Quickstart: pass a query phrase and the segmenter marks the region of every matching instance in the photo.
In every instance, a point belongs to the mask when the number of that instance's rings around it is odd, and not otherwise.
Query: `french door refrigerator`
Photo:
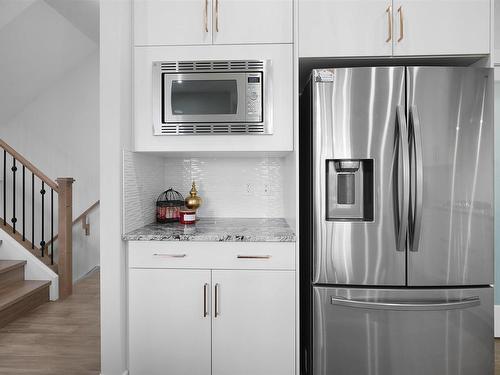
[[[456,67],[363,67],[313,70],[301,99],[300,116],[301,302],[302,374],[327,375],[468,375],[493,374],[493,181],[493,156],[492,71],[484,68]]]

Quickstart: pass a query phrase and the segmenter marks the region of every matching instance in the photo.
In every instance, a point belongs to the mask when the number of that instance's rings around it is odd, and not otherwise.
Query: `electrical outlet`
[[[263,194],[264,196],[268,196],[271,195],[271,185],[269,184],[264,184],[263,189]]]
[[[245,186],[245,191],[244,189],[245,195],[254,195],[255,193],[255,185],[252,183],[246,183]]]

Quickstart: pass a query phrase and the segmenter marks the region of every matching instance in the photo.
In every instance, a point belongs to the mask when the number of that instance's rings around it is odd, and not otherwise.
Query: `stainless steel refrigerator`
[[[301,98],[300,119],[301,301],[302,374],[327,375],[468,375],[493,374],[493,182],[493,117],[492,70],[482,68],[458,67],[363,67],[313,70]]]

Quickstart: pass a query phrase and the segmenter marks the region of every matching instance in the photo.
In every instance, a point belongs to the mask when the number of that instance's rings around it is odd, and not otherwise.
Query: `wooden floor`
[[[100,366],[100,324],[99,291],[99,272],[95,271],[77,283],[74,287],[74,294],[63,301],[45,303],[32,312],[0,329],[0,374],[4,375],[26,374],[49,375],[76,375],[99,374]]]

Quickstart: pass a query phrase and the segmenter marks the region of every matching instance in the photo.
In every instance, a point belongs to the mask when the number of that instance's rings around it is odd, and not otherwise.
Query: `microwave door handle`
[[[399,223],[396,241],[396,251],[405,251],[406,237],[407,233],[410,197],[410,182],[408,137],[406,125],[406,118],[402,107],[398,105],[397,108],[397,130],[399,147],[397,172],[399,172],[399,159],[401,154],[402,158],[402,185],[403,191],[402,204],[400,204],[399,195],[399,173],[396,177],[397,187],[394,192],[397,202],[397,214],[401,209],[401,215],[399,219]]]
[[[423,200],[423,163],[422,144],[420,120],[417,107],[415,104],[410,107],[410,120],[412,135],[415,159],[414,165],[415,167],[414,175],[415,181],[413,185],[415,188],[414,211],[410,250],[414,252],[418,251],[421,231]]]
[[[463,309],[478,306],[482,303],[477,295],[473,297],[451,301],[447,300],[427,302],[399,301],[371,301],[347,299],[342,297],[331,297],[331,304],[334,305],[352,308],[380,310],[407,311],[428,311],[451,310]]]

